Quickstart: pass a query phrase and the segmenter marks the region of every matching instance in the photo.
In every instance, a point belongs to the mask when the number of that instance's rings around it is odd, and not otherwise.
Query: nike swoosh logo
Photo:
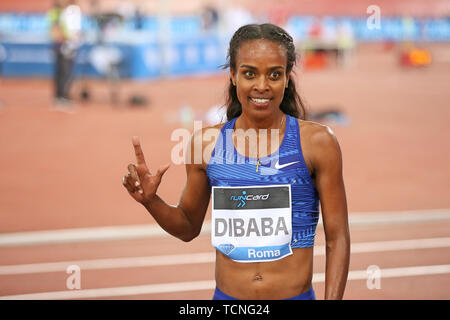
[[[279,160],[277,160],[277,162],[275,164],[275,169],[279,170],[288,166],[296,163],[300,161],[298,161],[292,162],[281,165],[279,164]]]

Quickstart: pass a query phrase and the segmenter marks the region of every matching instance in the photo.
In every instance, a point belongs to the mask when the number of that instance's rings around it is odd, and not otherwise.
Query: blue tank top
[[[314,247],[315,232],[319,217],[319,196],[310,175],[303,157],[300,140],[300,133],[297,118],[286,115],[286,127],[284,137],[277,152],[259,159],[259,164],[256,159],[247,157],[238,153],[233,144],[232,134],[237,117],[222,125],[221,133],[217,140],[206,170],[210,186],[229,186],[233,187],[244,186],[256,186],[286,184],[290,184],[292,192],[292,233],[291,248]]]

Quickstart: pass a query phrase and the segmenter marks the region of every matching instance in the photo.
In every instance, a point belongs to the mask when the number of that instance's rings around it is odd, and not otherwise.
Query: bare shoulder
[[[186,164],[192,164],[196,165],[200,169],[206,170],[206,167],[217,139],[224,124],[225,123],[221,123],[216,125],[203,127],[202,129],[197,130],[192,133],[187,150]]]
[[[201,129],[194,131],[191,135],[190,140],[190,144],[197,143],[202,143],[202,145],[209,143],[212,137],[217,138],[217,137],[220,133],[221,128],[223,127],[224,123],[221,123],[216,125],[203,127]]]
[[[201,129],[197,130],[192,133],[191,138],[197,137],[210,136],[215,134],[215,133],[219,134],[221,129],[225,123],[221,123],[216,125],[203,127]]]
[[[331,147],[337,145],[337,139],[334,132],[329,126],[315,122],[311,121],[303,120],[298,120],[299,122],[300,133],[303,138],[302,141],[304,140],[307,144],[317,147]]]
[[[299,120],[300,136],[303,155],[311,170],[315,172],[320,167],[327,166],[331,163],[340,163],[342,158],[339,144],[334,132],[329,126],[311,121]]]
[[[207,126],[203,128],[202,127],[202,132],[205,133],[207,133],[209,131],[220,133],[220,131],[225,124],[226,123],[222,123],[212,126]]]

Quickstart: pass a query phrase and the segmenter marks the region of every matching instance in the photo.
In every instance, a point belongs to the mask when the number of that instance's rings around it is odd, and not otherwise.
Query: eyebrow
[[[253,70],[257,70],[258,69],[254,66],[243,64],[245,65],[242,65],[238,68],[248,68]],[[273,70],[281,68],[281,69],[285,69],[284,68],[283,66],[272,66],[274,67],[270,67],[269,70]]]

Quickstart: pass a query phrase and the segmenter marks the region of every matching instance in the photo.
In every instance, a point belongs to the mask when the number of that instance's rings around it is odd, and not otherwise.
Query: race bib
[[[212,232],[211,237],[213,246],[222,253],[231,259],[238,262],[265,262],[277,260],[292,254],[292,250],[290,245],[292,236],[292,226],[291,185],[282,185],[239,187],[212,187]]]

